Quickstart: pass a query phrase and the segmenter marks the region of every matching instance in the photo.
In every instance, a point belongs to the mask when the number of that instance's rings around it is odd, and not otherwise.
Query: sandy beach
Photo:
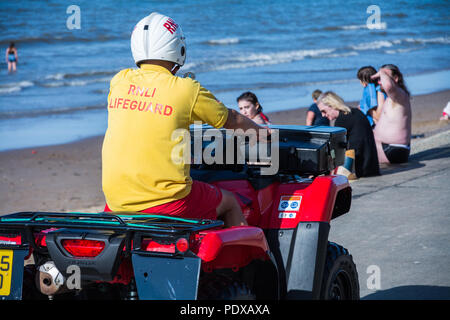
[[[102,211],[104,204],[104,198],[101,187],[101,149],[103,137],[98,136],[73,143],[0,152],[0,215],[20,211],[70,211],[97,212]],[[446,131],[450,130],[450,121],[439,121],[443,108],[450,99],[450,89],[435,93],[415,96],[411,99],[413,114],[412,134],[419,137],[412,140],[412,152],[415,153],[415,146],[420,144],[421,139]],[[292,110],[272,112],[267,115],[274,124],[293,124],[304,125],[307,108],[301,108]],[[348,102],[352,106],[357,106],[358,102]],[[422,149],[427,147],[421,144]]]

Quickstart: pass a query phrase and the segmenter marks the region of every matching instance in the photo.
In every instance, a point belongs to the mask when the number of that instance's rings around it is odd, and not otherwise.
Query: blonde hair
[[[345,114],[351,113],[351,109],[345,103],[342,98],[341,99],[338,95],[331,91],[327,91],[327,92],[321,94],[317,100],[317,104],[322,103],[336,110],[341,111]]]

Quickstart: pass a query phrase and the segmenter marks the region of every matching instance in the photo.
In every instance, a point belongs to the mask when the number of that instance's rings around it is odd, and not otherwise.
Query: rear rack
[[[223,222],[218,220],[198,219],[188,219],[162,215],[140,214],[135,212],[95,213],[72,213],[50,212],[19,212],[0,217],[0,229],[9,228],[35,227],[38,228],[64,228],[103,229],[119,231],[153,231],[159,233],[167,233],[172,234],[190,232],[194,232],[223,226]]]
[[[142,214],[136,212],[90,213],[32,212],[17,212],[0,217],[0,234],[5,233],[21,234],[21,244],[16,245],[4,244],[0,243],[0,248],[22,248],[30,246],[37,252],[45,253],[45,249],[43,249],[37,245],[34,232],[38,231],[47,230],[53,231],[65,228],[71,229],[92,230],[104,230],[118,232],[126,235],[125,247],[127,253],[134,252],[141,255],[148,255],[172,257],[177,257],[181,253],[170,254],[154,252],[147,252],[141,249],[140,245],[143,238],[152,237],[159,237],[171,239],[175,241],[180,238],[189,239],[191,233],[198,232],[206,229],[210,229],[222,227],[224,223],[219,220],[197,219],[188,219],[162,215]]]

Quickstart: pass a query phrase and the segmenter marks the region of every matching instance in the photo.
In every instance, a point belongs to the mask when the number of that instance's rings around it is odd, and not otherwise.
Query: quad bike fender
[[[201,259],[192,254],[185,255],[181,258],[157,257],[134,253],[132,255],[132,261],[138,295],[140,300],[195,300],[197,297],[197,291],[200,272]]]
[[[267,236],[269,243],[277,264],[280,276],[281,296],[287,299],[318,299],[320,296],[320,291],[326,255],[329,230],[331,226],[326,222],[300,222],[296,228],[292,229],[274,230],[267,230]]]
[[[263,230],[259,228],[250,226],[237,226],[219,230],[207,230],[199,234],[201,241],[198,247],[194,248],[193,251],[202,261],[202,269],[207,272],[217,269],[227,268],[237,270],[245,266],[255,259],[264,260],[270,260],[269,249]]]
[[[295,229],[300,222],[330,222],[330,220],[350,211],[352,190],[346,177],[337,175],[333,176],[322,176],[315,178],[312,183],[294,183],[280,184],[274,196],[274,201],[271,214],[267,214],[262,217],[261,227],[264,229]]]

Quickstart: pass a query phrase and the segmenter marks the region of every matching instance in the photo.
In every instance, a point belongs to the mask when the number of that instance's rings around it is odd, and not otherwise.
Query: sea
[[[177,75],[193,72],[197,80],[229,108],[237,108],[236,97],[245,91],[252,91],[257,95],[266,113],[308,106],[312,103],[311,94],[315,89],[334,91],[348,101],[358,101],[362,94],[362,87],[355,76],[360,67],[370,65],[377,68],[386,63],[396,64],[405,75],[406,83],[412,94],[427,94],[450,88],[450,1],[378,1],[374,3],[361,0],[338,1],[328,0],[241,0],[185,0],[181,1],[105,0],[99,1],[65,0],[21,0],[17,1],[0,1],[0,44],[4,51],[12,40],[17,46],[19,57],[16,73],[8,73],[4,58],[0,62],[0,151],[65,143],[104,134],[107,127],[107,99],[110,79],[121,69],[135,67],[130,48],[130,36],[136,22],[155,11],[171,16],[181,27],[187,40],[187,61]]]

